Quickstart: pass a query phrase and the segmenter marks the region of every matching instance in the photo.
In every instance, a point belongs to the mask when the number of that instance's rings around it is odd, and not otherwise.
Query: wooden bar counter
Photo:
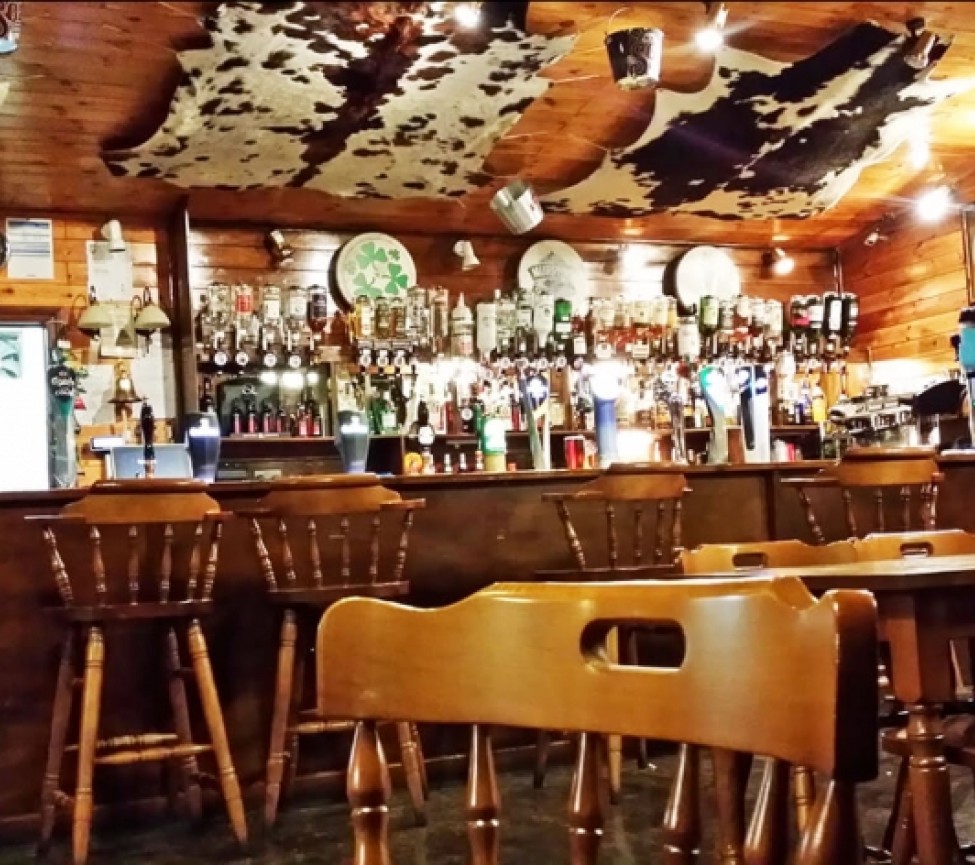
[[[396,477],[383,481],[407,497],[424,497],[428,506],[415,519],[407,571],[414,588],[412,601],[424,606],[454,601],[496,580],[529,580],[537,570],[572,566],[555,508],[542,502],[543,492],[568,491],[597,476],[599,472],[527,472]],[[49,513],[80,496],[83,490],[60,490],[47,493],[0,494],[0,746],[0,838],[34,828],[59,649],[59,630],[45,609],[58,601],[38,530],[23,521],[26,514]],[[208,627],[210,650],[241,785],[253,796],[263,782],[278,629],[253,552],[248,525],[232,520],[226,527],[215,596],[217,610]],[[794,537],[809,540],[807,525],[794,491],[781,485],[781,478],[813,475],[828,463],[810,462],[684,468],[689,490],[684,499],[684,545]],[[103,769],[96,779],[96,802],[138,803],[136,809],[151,811],[163,802],[162,768],[151,765],[123,770]],[[975,514],[966,496],[975,478],[975,458],[949,457],[942,462],[946,477],[939,507],[939,525],[975,530]],[[116,647],[106,663],[121,665],[116,683],[138,685],[158,661],[151,648],[133,637],[123,656]],[[113,707],[131,729],[167,720],[165,695],[144,690],[140,703]],[[268,487],[258,482],[217,482],[209,490],[227,510],[253,505]],[[423,733],[428,758],[463,753],[467,738],[433,730]],[[581,511],[577,523],[583,543],[601,549],[605,518],[601,510]],[[332,746],[331,752],[311,753],[309,769],[320,758],[320,768],[340,769],[348,751]],[[841,507],[822,521],[828,536],[842,535]],[[109,691],[106,701],[119,700]]]

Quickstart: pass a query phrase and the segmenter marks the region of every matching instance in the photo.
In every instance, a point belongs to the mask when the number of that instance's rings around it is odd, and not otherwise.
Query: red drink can
[[[578,435],[564,437],[564,450],[566,467],[571,470],[579,470],[584,468],[585,462],[585,437]]]

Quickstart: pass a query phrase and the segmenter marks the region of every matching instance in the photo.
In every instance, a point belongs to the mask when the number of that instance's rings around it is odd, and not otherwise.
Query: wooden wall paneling
[[[966,304],[966,282],[963,244],[960,218],[955,215],[936,225],[922,225],[905,216],[893,221],[890,227],[883,230],[888,238],[870,246],[864,244],[861,236],[842,246],[840,252],[845,288],[861,296],[860,332],[857,341],[858,353],[868,353],[871,360],[916,359],[934,364],[951,363],[954,355],[948,338],[957,331],[958,310]]]

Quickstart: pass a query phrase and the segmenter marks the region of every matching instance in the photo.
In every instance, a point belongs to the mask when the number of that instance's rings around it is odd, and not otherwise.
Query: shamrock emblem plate
[[[349,240],[339,251],[336,264],[336,278],[338,291],[344,301],[351,305],[355,297],[364,294],[374,298],[384,295],[402,295],[410,287],[416,284],[416,266],[406,247],[391,236],[381,233],[363,233]]]

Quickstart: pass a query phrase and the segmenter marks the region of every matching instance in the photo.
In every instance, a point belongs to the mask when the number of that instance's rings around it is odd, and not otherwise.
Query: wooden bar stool
[[[352,723],[323,718],[320,710],[302,707],[305,661],[314,650],[314,634],[323,611],[341,599],[356,596],[387,598],[407,595],[411,585],[404,575],[410,532],[416,510],[425,507],[423,499],[403,500],[398,494],[383,487],[373,474],[310,477],[277,482],[254,510],[237,512],[250,520],[255,549],[272,603],[281,609],[281,627],[265,789],[264,822],[268,828],[275,823],[282,795],[287,796],[298,772],[299,736],[352,730]],[[426,776],[420,740],[414,724],[401,720],[396,727],[407,785],[418,824],[425,823]],[[385,524],[396,517],[399,521],[398,534],[392,537]],[[386,557],[382,557],[384,536],[388,538]]]
[[[672,572],[681,549],[682,529],[681,517],[682,497],[686,490],[686,478],[680,471],[661,470],[660,466],[630,465],[613,465],[601,476],[571,493],[545,493],[542,500],[555,505],[575,567],[569,570],[549,570],[536,572],[537,580],[609,580],[645,578]],[[601,566],[596,564],[597,550],[585,552],[571,514],[570,505],[575,509],[602,510],[605,521],[605,557]],[[637,663],[637,634],[635,629],[625,628],[610,641],[610,652],[625,663]],[[609,743],[610,792],[614,803],[619,795],[622,771],[622,740],[614,736]],[[551,734],[546,731],[538,731],[534,784],[536,788],[543,786]],[[621,562],[619,537],[625,531],[630,537],[629,563]],[[641,769],[649,765],[645,741],[638,742],[637,764]],[[648,544],[645,533],[649,521],[652,526],[652,547]],[[652,513],[652,520],[647,520],[646,511]]]
[[[937,519],[937,501],[940,483],[944,480],[932,451],[925,449],[882,450],[865,448],[848,452],[838,464],[811,478],[783,481],[796,489],[806,520],[815,543],[824,545],[826,538],[815,512],[808,490],[818,487],[838,487],[842,498],[846,529],[850,538],[864,534],[863,523],[856,517],[872,510],[873,527],[867,531],[883,533],[889,531],[934,530]],[[889,518],[895,515],[900,526],[892,525]]]
[[[88,495],[54,515],[26,517],[41,526],[54,579],[63,604],[56,611],[66,627],[56,687],[46,768],[42,786],[39,852],[49,848],[58,806],[73,807],[72,862],[81,865],[88,857],[93,807],[93,774],[95,766],[123,765],[166,760],[180,776],[187,810],[194,821],[202,816],[201,772],[196,758],[211,751],[233,832],[242,846],[247,840],[246,818],[200,620],[210,613],[224,513],[199,482],[158,480],[95,483]],[[109,633],[123,623],[158,634],[172,714],[172,730],[160,732],[141,732],[100,739],[103,680],[106,660],[111,657]],[[192,736],[184,679],[196,681],[210,744],[198,744]],[[64,752],[77,751],[76,787],[72,797],[59,789]],[[81,688],[79,744],[66,745],[76,688]],[[87,582],[73,577],[75,556],[87,546],[92,578]],[[185,636],[192,667],[183,667],[179,642]],[[80,679],[77,654],[85,653]],[[154,586],[146,585],[148,574],[155,574]]]
[[[835,591],[816,602],[797,578],[767,580],[650,581],[585,584],[496,584],[454,605],[436,610],[417,610],[372,599],[351,599],[326,612],[318,634],[319,701],[323,712],[358,720],[348,780],[356,864],[388,865],[388,774],[375,720],[412,713],[420,722],[474,724],[466,801],[471,861],[480,865],[499,863],[500,801],[489,733],[490,725],[569,729],[582,735],[569,801],[569,860],[575,865],[596,865],[606,812],[601,734],[647,737],[766,757],[763,776],[742,857],[722,862],[811,865],[861,865],[862,855],[855,786],[876,776],[876,607],[868,592]],[[670,669],[620,667],[606,657],[609,631],[624,622],[672,621],[684,634],[685,657]],[[825,776],[808,824],[793,847],[788,836],[788,766],[806,765]],[[664,832],[663,862],[696,863],[700,834]],[[699,790],[689,782],[679,798],[696,808]],[[780,683],[802,679],[803,689],[781,688]],[[378,635],[363,648],[362,632]]]

